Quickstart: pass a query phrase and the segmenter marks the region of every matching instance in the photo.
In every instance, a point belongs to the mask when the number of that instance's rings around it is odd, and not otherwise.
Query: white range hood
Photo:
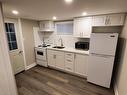
[[[41,32],[54,32],[55,28],[54,23],[53,21],[46,20],[44,21],[40,21],[39,24],[40,29],[38,30]]]

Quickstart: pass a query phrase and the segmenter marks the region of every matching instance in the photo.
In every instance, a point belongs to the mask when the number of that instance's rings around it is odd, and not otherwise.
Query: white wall
[[[0,95],[17,95],[17,91],[15,82],[13,73],[12,72],[11,64],[9,56],[8,46],[6,37],[5,32],[3,17],[1,5],[1,2],[0,5]]]
[[[115,81],[117,82],[115,84],[116,88],[115,86],[115,91],[116,95],[127,95],[127,18],[126,16],[126,20],[124,28],[120,36],[120,37],[124,39],[125,42],[124,43],[122,49],[121,47],[122,51],[122,52],[120,56],[121,56],[121,59],[119,63],[118,62],[119,65],[118,70],[117,77]]]
[[[26,61],[26,65],[28,66],[35,63],[35,59],[34,44],[34,35],[33,30],[34,32],[33,27],[38,27],[38,22],[33,20],[23,19],[21,19],[21,25],[23,37],[24,43],[23,41],[24,46],[25,56]]]

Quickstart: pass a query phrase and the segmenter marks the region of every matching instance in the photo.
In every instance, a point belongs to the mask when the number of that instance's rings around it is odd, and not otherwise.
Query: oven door
[[[46,61],[46,49],[37,49],[35,50],[36,54],[36,59],[42,60]]]

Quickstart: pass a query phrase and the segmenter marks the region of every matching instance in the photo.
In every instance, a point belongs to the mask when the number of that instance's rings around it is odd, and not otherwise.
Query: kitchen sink
[[[55,46],[51,48],[55,48],[62,49],[66,47],[63,46]]]

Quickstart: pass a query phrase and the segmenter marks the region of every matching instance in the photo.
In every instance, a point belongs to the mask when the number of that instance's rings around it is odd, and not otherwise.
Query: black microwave
[[[76,41],[75,46],[76,49],[89,50],[89,42],[77,42]]]

